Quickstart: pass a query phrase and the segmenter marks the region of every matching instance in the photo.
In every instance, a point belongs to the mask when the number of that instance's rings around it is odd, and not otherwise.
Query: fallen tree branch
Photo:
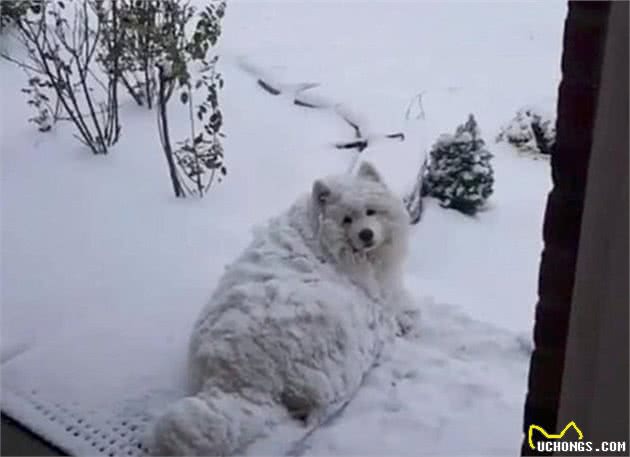
[[[405,139],[405,137],[403,133],[401,132],[393,134],[388,134],[387,133],[386,138],[393,139],[399,139],[402,141],[406,140]]]
[[[336,143],[335,146],[338,149],[353,149],[357,148],[358,152],[362,152],[367,146],[368,145],[368,141],[364,139],[365,140],[360,140],[356,141],[341,143]]]
[[[426,189],[424,185],[424,178],[426,173],[426,169],[428,165],[428,155],[425,153],[425,157],[417,175],[414,185],[410,193],[403,198],[403,202],[410,217],[410,224],[415,225],[420,221],[424,208],[423,199],[426,195]]]
[[[408,120],[411,118],[411,111],[414,101],[418,107],[418,113],[414,117],[415,120],[421,119],[425,119],[425,113],[422,98],[425,92],[424,90],[413,97],[408,104],[405,115],[405,119]]]
[[[352,149],[356,148],[361,153],[371,142],[369,138],[360,138],[354,141],[337,143],[334,146],[338,149]],[[404,142],[405,136],[401,131],[397,133],[384,135],[381,137],[373,137],[372,140],[377,140],[380,138],[394,139],[398,139]]]
[[[317,109],[321,108],[323,107],[307,102],[306,102],[297,98],[295,98],[293,103],[298,106],[302,106],[303,107]]]
[[[257,80],[258,85],[264,89],[264,90],[273,95],[280,95],[281,91],[273,87],[272,86],[261,79]]]
[[[366,149],[370,144],[370,140],[364,136],[359,125],[348,117],[349,116],[335,109],[335,113],[347,124],[352,128],[356,139],[354,141],[334,143],[337,149],[355,149],[360,153]],[[294,105],[312,109],[326,109],[327,105],[319,105],[305,100],[297,96],[297,93],[304,91],[317,86],[314,82],[297,85],[296,94],[293,99]],[[258,76],[256,82],[263,90],[272,95],[277,96],[282,94],[283,92],[280,88],[276,87]],[[381,138],[405,140],[405,135],[401,132],[383,135]],[[249,68],[244,71],[253,72]],[[354,163],[358,160],[358,156],[353,162]]]
[[[336,111],[339,116],[348,124],[353,128],[355,135],[356,138],[361,138],[362,136],[361,131],[358,125],[347,117],[347,116],[343,114],[338,111]]]

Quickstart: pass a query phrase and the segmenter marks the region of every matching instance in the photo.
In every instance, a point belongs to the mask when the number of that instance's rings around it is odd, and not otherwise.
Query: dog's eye
[[[375,214],[377,212],[373,209],[368,209],[367,208],[366,213],[367,216],[371,216]]]
[[[352,218],[349,216],[345,216],[347,217],[344,217],[343,221],[342,221],[344,225],[348,225],[352,223]]]

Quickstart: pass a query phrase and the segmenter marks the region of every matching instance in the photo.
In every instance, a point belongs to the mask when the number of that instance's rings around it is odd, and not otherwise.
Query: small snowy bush
[[[490,161],[492,154],[486,150],[477,123],[471,114],[466,123],[458,127],[454,135],[441,135],[431,150],[422,183],[422,194],[431,196],[438,199],[442,207],[455,209],[469,215],[473,215],[481,208],[493,191],[494,180],[492,167]]]
[[[538,109],[531,107],[525,107],[518,110],[515,116],[506,126],[502,128],[497,138],[497,141],[506,141],[516,147],[520,152],[532,154],[551,154],[555,140],[555,122],[551,116]]]
[[[76,130],[75,137],[91,149],[94,154],[106,154],[119,139],[122,127],[119,117],[119,85],[124,87],[138,104],[157,108],[157,127],[175,195],[180,198],[189,195],[203,196],[214,183],[227,174],[221,141],[223,120],[217,97],[224,81],[216,68],[218,56],[213,50],[221,33],[221,21],[225,13],[225,0],[210,0],[197,8],[187,1],[159,0],[58,0],[51,2],[40,0],[16,0],[2,3],[3,24],[5,15],[14,26],[11,32],[26,52],[24,57],[0,51],[0,57],[19,66],[28,75],[28,87],[22,89],[37,114],[28,120],[37,125],[40,131],[49,131],[57,120],[72,121]],[[189,123],[185,132],[175,131],[169,121],[167,104],[177,98],[186,106]]]
[[[10,4],[21,8],[20,14],[12,17],[12,36],[20,43],[26,52],[24,56],[1,53],[1,57],[19,66],[28,76],[28,87],[23,90],[29,97],[28,103],[37,110],[37,115],[30,119],[43,131],[50,130],[55,121],[63,118],[58,115],[60,108],[65,118],[75,125],[75,137],[91,149],[94,154],[107,154],[110,147],[118,141],[121,129],[118,114],[118,100],[116,88],[118,83],[118,72],[107,72],[105,79],[96,73],[99,68],[99,44],[102,38],[101,24],[116,19],[116,0],[106,4],[100,0],[60,0],[53,2],[32,0],[26,8],[22,2]],[[56,108],[52,109],[51,102],[56,98]]]

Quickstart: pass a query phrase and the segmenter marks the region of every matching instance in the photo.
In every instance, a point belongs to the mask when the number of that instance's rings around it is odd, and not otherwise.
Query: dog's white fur
[[[357,390],[364,375],[375,362],[387,340],[396,332],[396,318],[405,316],[401,303],[406,300],[402,282],[409,220],[401,200],[388,189],[373,166],[364,162],[355,176],[348,175],[325,178],[314,182],[311,194],[300,199],[284,214],[256,233],[253,242],[227,270],[194,327],[189,352],[190,396],[174,403],[154,425],[150,445],[153,453],[163,455],[229,455],[242,452],[259,437],[271,433],[278,424],[299,419],[311,424],[321,420],[331,406],[350,397]],[[371,237],[359,234],[367,229],[371,232]]]

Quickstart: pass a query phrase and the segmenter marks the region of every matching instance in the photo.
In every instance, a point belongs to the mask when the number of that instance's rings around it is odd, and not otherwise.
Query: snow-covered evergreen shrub
[[[493,191],[494,178],[491,163],[492,154],[485,147],[485,143],[481,137],[477,123],[471,113],[465,124],[459,126],[454,135],[447,134],[440,136],[430,151],[429,157],[422,183],[423,188],[422,193],[438,199],[442,207],[455,209],[469,215],[475,214],[484,204]]]
[[[525,107],[518,110],[515,116],[506,126],[502,128],[497,138],[497,141],[506,141],[514,146],[521,152],[531,154],[551,154],[555,140],[555,121],[550,115],[539,109],[532,107]]]

